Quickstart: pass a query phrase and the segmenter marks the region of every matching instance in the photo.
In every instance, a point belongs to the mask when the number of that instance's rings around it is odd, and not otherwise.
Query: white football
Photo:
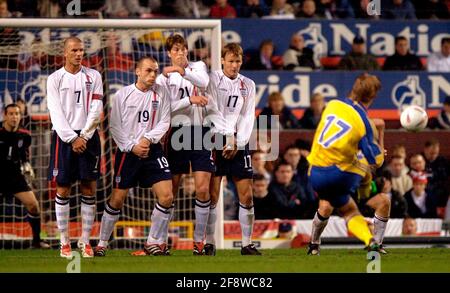
[[[405,108],[402,112],[400,118],[400,120],[402,127],[409,131],[415,132],[422,131],[427,126],[428,120],[428,116],[425,110],[421,107],[416,105],[412,105]]]

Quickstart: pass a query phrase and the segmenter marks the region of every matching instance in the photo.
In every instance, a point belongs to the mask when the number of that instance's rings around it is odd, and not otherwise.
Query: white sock
[[[242,234],[242,247],[248,246],[252,243],[251,240],[255,215],[254,214],[254,210],[253,206],[247,207],[240,203],[239,204],[239,220],[241,228]]]
[[[70,206],[69,201],[70,201],[68,197],[67,198],[61,197],[58,193],[56,196],[55,203],[55,207],[57,223],[57,226],[60,233],[60,239],[61,243],[66,244],[70,242],[68,227],[70,212]]]
[[[82,195],[81,200],[81,209],[82,227],[82,231],[81,242],[85,243],[89,243],[89,240],[92,228],[95,218],[96,213],[95,198],[94,196],[86,196]]]
[[[384,235],[388,220],[390,219],[388,218],[382,217],[376,214],[375,214],[373,218],[374,230],[374,239],[381,245],[384,238]]]
[[[156,203],[151,216],[151,226],[149,234],[147,240],[147,244],[163,244],[162,238],[165,234],[164,228],[167,230],[170,217],[170,208],[166,208],[162,206],[158,203]]]
[[[108,246],[108,242],[110,238],[114,228],[115,224],[118,220],[120,216],[120,210],[118,209],[113,208],[107,203],[104,210],[101,222],[100,233],[100,240],[98,244],[98,246],[106,247]]]
[[[206,232],[206,230],[208,219],[210,208],[210,200],[203,202],[197,199],[195,201],[195,219],[194,238],[194,242],[203,242]]]
[[[217,215],[216,206],[211,205],[210,207],[208,220],[206,230],[206,243],[213,244],[215,244],[215,230]]]
[[[314,217],[312,224],[311,243],[314,244],[320,244],[321,242],[321,235],[327,224],[329,218],[325,218],[321,216],[317,211]]]
[[[169,244],[168,243],[169,234],[168,236],[170,222],[173,220],[174,216],[174,209],[175,205],[173,203],[169,209],[169,221],[166,222],[166,227],[163,227],[162,230],[162,235],[160,239],[158,239],[158,242]]]

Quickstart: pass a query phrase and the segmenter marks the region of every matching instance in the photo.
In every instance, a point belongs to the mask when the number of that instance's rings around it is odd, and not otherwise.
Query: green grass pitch
[[[366,252],[361,249],[322,249],[320,256],[306,256],[306,249],[274,249],[272,250],[263,250],[263,256],[241,256],[239,250],[218,250],[216,257],[206,256],[193,256],[191,251],[173,251],[173,255],[156,257],[150,256],[131,256],[129,250],[110,250],[105,258],[81,259],[80,267],[81,273],[106,272],[225,272],[231,273],[240,272],[293,272],[366,272],[367,265]],[[381,272],[450,272],[450,248],[397,249],[391,248],[388,255],[381,257]],[[58,250],[0,250],[0,272],[55,272],[64,273],[70,261],[60,258]]]

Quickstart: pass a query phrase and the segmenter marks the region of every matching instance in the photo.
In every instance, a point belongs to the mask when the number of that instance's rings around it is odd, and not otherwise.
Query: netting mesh
[[[49,120],[45,96],[47,76],[63,66],[63,40],[70,35],[77,36],[85,42],[85,56],[83,64],[99,71],[102,75],[104,86],[104,115],[99,131],[102,144],[101,176],[97,183],[97,214],[92,234],[93,238],[97,237],[99,230],[101,217],[105,203],[112,190],[115,145],[110,135],[108,113],[115,92],[123,86],[135,82],[134,66],[136,61],[143,56],[151,56],[158,60],[161,69],[170,63],[164,48],[166,38],[173,33],[179,33],[187,39],[189,48],[189,60],[194,61],[202,60],[210,66],[211,48],[210,50],[211,29],[132,29],[122,30],[106,29],[90,30],[72,29],[0,28],[0,103],[4,106],[12,102],[25,101],[26,107],[22,123],[23,128],[30,130],[32,135],[31,160],[35,175],[30,181],[40,204],[43,239],[59,239],[54,210],[55,187],[47,181],[47,171],[50,155],[51,124]],[[155,198],[150,189],[135,188],[130,192],[118,224],[114,232],[117,245],[134,248],[145,239],[149,228],[149,221]],[[31,239],[31,229],[26,221],[26,211],[22,204],[10,194],[1,194],[0,199],[0,247],[7,247],[10,240],[17,240],[14,245],[21,248],[28,246],[21,239]],[[193,192],[191,179],[187,178],[182,184],[175,202],[176,213],[171,229],[174,239],[192,238],[193,218]],[[77,240],[81,232],[80,201],[79,187],[76,183],[72,189],[70,203],[70,232],[71,240]],[[179,241],[180,248],[183,242]]]

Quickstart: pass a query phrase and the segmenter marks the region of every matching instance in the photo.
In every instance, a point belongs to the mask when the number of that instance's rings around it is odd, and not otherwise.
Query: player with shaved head
[[[51,148],[51,156],[48,175],[48,179],[56,183],[56,196],[55,205],[57,224],[60,234],[61,247],[60,256],[66,258],[72,258],[71,246],[69,236],[69,221],[70,209],[69,198],[72,184],[80,179],[81,199],[82,235],[78,242],[79,247],[83,257],[93,257],[94,253],[89,242],[89,238],[95,217],[95,205],[96,181],[99,176],[99,166],[101,150],[100,141],[97,128],[100,122],[103,108],[103,87],[101,75],[98,71],[85,67],[81,64],[84,54],[84,44],[78,37],[69,37],[64,42],[64,55],[65,61],[64,66],[49,76],[47,80],[47,102],[53,129]]]

